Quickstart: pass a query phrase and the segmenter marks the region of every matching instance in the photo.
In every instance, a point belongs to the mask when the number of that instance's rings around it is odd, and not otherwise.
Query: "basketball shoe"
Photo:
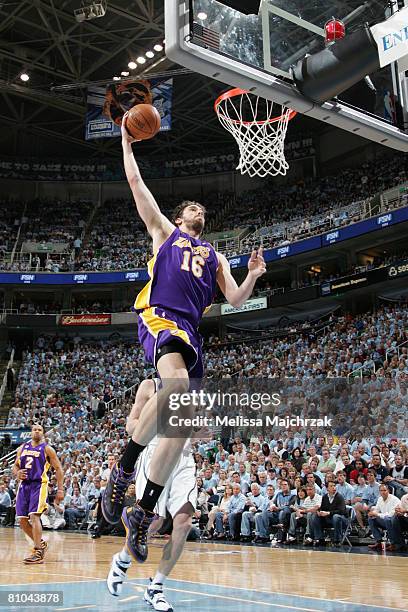
[[[111,524],[117,524],[120,520],[124,504],[124,499],[128,486],[134,481],[135,475],[135,471],[129,474],[124,472],[122,466],[115,464],[111,472],[110,477],[102,497],[101,506],[102,513],[106,521]]]
[[[42,564],[44,559],[44,551],[45,550],[41,549],[34,548],[31,555],[28,557],[24,559],[24,563],[27,564]]]
[[[145,562],[148,556],[147,535],[149,527],[156,515],[152,512],[146,511],[137,504],[135,506],[123,508],[122,517],[122,522],[126,531],[126,543],[129,554],[137,561],[141,563]]]
[[[126,562],[120,559],[120,553],[117,553],[113,556],[110,570],[106,581],[108,590],[109,590],[110,594],[116,597],[120,596],[122,592],[123,584],[126,578],[126,573],[130,566],[132,562]]]
[[[162,612],[173,612],[173,607],[169,604],[164,596],[163,591],[163,585],[159,583],[153,583],[151,577],[149,584],[144,594],[144,600],[151,605],[154,610]]]

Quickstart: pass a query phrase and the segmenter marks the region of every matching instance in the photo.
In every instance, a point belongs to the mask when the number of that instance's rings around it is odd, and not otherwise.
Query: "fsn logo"
[[[236,266],[240,264],[241,258],[232,258],[234,259],[230,259],[229,262],[232,267]]]
[[[126,280],[133,281],[137,280],[139,277],[139,272],[128,272],[127,274],[126,272],[125,278]]]
[[[35,275],[31,274],[24,274],[20,275],[20,281],[27,283],[33,282],[35,279]]]
[[[391,213],[378,217],[377,222],[378,225],[385,225],[391,222],[392,220],[392,214]]]
[[[78,274],[73,277],[74,282],[81,283],[86,282],[88,279],[88,275],[86,274]]]
[[[339,237],[339,231],[335,231],[326,235],[326,241],[328,242],[332,242],[338,239]]]
[[[281,257],[283,257],[290,253],[290,247],[288,246],[283,246],[285,247],[278,248],[277,251],[277,255]]]

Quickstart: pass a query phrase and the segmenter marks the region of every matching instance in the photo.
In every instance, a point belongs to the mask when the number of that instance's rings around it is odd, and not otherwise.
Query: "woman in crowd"
[[[225,487],[225,491],[223,496],[219,504],[219,505],[213,507],[209,513],[207,527],[206,525],[207,538],[212,538],[214,531],[214,523],[217,512],[226,512],[230,499],[232,496],[232,486],[228,483]]]
[[[291,462],[297,472],[301,472],[303,463],[305,462],[305,458],[299,447],[298,447],[293,450]]]

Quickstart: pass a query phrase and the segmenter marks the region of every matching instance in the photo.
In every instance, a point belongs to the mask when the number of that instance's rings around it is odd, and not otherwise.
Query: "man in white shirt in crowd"
[[[306,484],[306,490],[307,496],[304,501],[302,507],[298,508],[291,514],[290,521],[290,526],[288,532],[287,544],[296,541],[296,529],[299,525],[306,527],[305,536],[305,541],[312,541],[309,535],[309,523],[310,517],[320,509],[322,498],[322,496],[316,492],[316,487],[312,484]]]
[[[74,486],[72,495],[67,495],[64,501],[65,506],[65,510],[64,517],[67,523],[68,529],[76,529],[76,521],[85,517],[87,506],[87,502],[84,496],[80,492],[79,487]]]
[[[110,474],[113,466],[115,465],[116,459],[115,455],[111,454],[109,454],[107,460],[108,464],[107,468],[104,469],[101,476],[102,480],[107,481],[109,480]]]
[[[251,493],[247,495],[246,507],[246,511],[243,512],[241,526],[241,541],[247,542],[251,540],[251,530],[255,523],[255,514],[267,508],[268,502],[267,498],[262,494],[260,486],[255,482],[251,484]]]
[[[381,550],[382,546],[381,542],[383,534],[383,530],[387,530],[392,545],[397,545],[397,543],[393,541],[393,533],[391,521],[392,518],[395,514],[395,508],[399,505],[400,501],[396,496],[390,494],[387,484],[382,484],[379,486],[380,496],[376,504],[368,513],[368,520],[371,531],[375,540],[375,544],[370,544],[369,548],[373,550]]]

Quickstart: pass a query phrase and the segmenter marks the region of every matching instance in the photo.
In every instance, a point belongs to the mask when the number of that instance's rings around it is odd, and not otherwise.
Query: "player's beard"
[[[196,219],[194,219],[194,220],[187,224],[186,224],[188,229],[194,231],[194,233],[196,233],[201,234],[204,228],[204,219],[200,218]]]

